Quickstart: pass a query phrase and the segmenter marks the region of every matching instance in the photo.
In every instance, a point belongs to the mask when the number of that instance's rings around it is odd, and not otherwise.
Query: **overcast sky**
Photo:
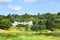
[[[60,0],[0,0],[0,14],[5,15],[7,15],[11,13],[12,14],[20,14],[18,15],[26,13],[32,14],[43,13],[49,12],[54,13],[60,12]]]

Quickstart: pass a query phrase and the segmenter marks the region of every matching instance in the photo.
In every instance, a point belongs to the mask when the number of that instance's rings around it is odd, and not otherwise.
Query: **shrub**
[[[12,24],[9,19],[2,19],[0,22],[0,28],[2,29],[6,29],[10,28],[11,24]]]

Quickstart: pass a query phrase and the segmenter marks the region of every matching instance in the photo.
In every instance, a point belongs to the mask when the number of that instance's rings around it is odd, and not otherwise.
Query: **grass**
[[[0,40],[54,40],[54,37],[52,36],[48,36],[48,37],[43,35],[39,36],[25,36],[21,35],[9,36],[3,35],[5,36],[1,35],[0,36]]]
[[[53,35],[47,35],[43,34],[39,35],[35,36],[37,35],[30,36],[32,35],[29,35],[36,32],[32,32],[28,31],[30,32],[25,31],[21,31],[17,30],[13,29],[15,30],[4,30],[0,29],[0,40],[60,40],[60,29],[56,29],[53,33]],[[43,33],[45,33],[44,30]]]

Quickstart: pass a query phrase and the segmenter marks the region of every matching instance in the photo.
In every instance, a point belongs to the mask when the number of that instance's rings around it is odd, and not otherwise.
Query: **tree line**
[[[58,14],[47,13],[43,14],[38,13],[37,15],[31,15],[27,13],[23,14],[24,15],[12,14],[8,14],[7,16],[3,15],[0,15],[0,29],[8,29],[13,25],[11,25],[14,21],[23,22],[21,21],[27,22],[31,20],[33,21],[33,26],[30,27],[30,30],[34,31],[38,32],[37,31],[46,29],[52,31],[54,31],[56,29],[60,29],[60,12],[56,13]],[[22,25],[20,24],[16,26],[17,28],[24,27],[27,31],[29,29],[28,25]]]

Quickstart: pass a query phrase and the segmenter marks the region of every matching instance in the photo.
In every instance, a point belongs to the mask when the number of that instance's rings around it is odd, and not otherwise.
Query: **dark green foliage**
[[[58,12],[57,15],[60,15],[60,12]]]
[[[2,19],[0,22],[0,28],[2,29],[6,29],[10,28],[11,24],[12,24],[10,20],[8,19]]]
[[[15,26],[19,28],[21,27],[25,27],[26,26],[22,24],[19,24]]]
[[[36,33],[39,29],[40,30],[39,26],[37,25],[33,25],[31,28],[32,31],[36,31]]]
[[[56,23],[56,26],[54,26],[58,29],[60,29],[60,23]]]
[[[52,20],[47,20],[45,26],[46,24],[46,29],[51,30],[49,31],[54,31],[55,26],[54,22],[50,21]]]
[[[0,15],[0,28],[5,29],[3,28],[7,28],[8,29],[11,24],[11,21],[13,24],[14,21],[23,22],[21,21],[26,22],[27,22],[32,20],[33,22],[33,27],[32,25],[31,29],[36,31],[39,30],[47,29],[52,31],[56,28],[60,28],[59,26],[60,22],[60,12],[56,13],[58,14],[47,13],[43,14],[38,13],[37,15],[31,15],[27,13],[23,14],[24,15],[12,14],[13,15],[9,14],[7,16],[3,15]],[[15,27],[17,27],[21,28],[19,27],[25,27],[27,31],[29,28],[29,26],[27,25],[20,25],[20,24]],[[5,20],[5,21],[4,22],[4,20]],[[3,27],[2,28],[2,26],[3,26]]]
[[[29,25],[28,24],[24,25],[23,24],[19,24],[15,26],[19,28],[18,29],[22,27],[23,28],[24,27],[27,32],[29,28]]]
[[[25,26],[25,30],[28,31],[28,29],[30,29],[29,25],[27,23]]]
[[[42,21],[37,21],[39,20],[33,22],[33,26],[31,28],[32,31],[36,31],[36,32],[40,30],[44,30],[46,28]]]

